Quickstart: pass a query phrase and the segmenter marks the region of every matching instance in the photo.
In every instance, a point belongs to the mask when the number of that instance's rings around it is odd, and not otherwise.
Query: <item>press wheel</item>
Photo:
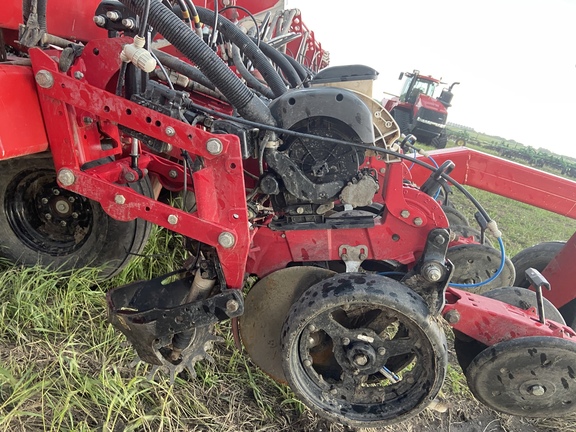
[[[526,310],[537,307],[537,299],[535,293],[524,288],[512,287],[504,287],[491,290],[482,294],[482,296],[498,300],[521,309]],[[474,358],[488,346],[459,332],[455,331],[454,347],[458,362],[464,373]],[[555,306],[551,302],[544,298],[544,309],[546,318],[561,324],[565,324],[563,317]]]
[[[309,288],[292,307],[282,331],[282,347],[284,372],[289,384],[300,400],[317,413],[331,420],[355,427],[378,427],[406,420],[424,409],[436,396],[444,379],[447,362],[446,342],[444,333],[430,315],[426,304],[422,298],[400,282],[382,276],[351,273],[331,277]]]
[[[493,345],[481,352],[472,362],[468,368],[466,375],[469,388],[478,400],[494,410],[513,415],[529,417],[555,417],[564,416],[576,411],[576,343],[565,339],[538,336],[518,338]]]

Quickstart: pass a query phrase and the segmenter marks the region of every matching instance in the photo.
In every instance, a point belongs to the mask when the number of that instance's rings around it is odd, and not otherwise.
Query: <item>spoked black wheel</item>
[[[100,277],[107,278],[115,275],[127,264],[132,254],[141,251],[149,235],[151,224],[141,220],[126,222],[116,221],[106,214],[98,203],[59,187],[56,181],[56,174],[50,156],[35,156],[10,160],[0,163],[0,201],[2,208],[0,215],[0,229],[2,236],[0,255],[12,261],[28,266],[38,264],[64,270],[86,266],[102,267]],[[138,192],[152,197],[152,186],[147,178],[131,186]]]
[[[405,420],[421,411],[435,398],[443,382],[447,361],[446,343],[444,334],[429,314],[427,306],[423,299],[403,284],[383,276],[349,273],[332,277],[309,288],[292,307],[282,332],[284,373],[291,387],[301,400],[317,413],[333,420],[356,427],[378,427]]]

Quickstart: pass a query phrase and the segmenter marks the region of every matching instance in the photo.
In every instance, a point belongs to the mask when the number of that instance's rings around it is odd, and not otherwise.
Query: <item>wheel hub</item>
[[[357,370],[362,371],[368,370],[373,368],[376,363],[376,352],[372,346],[366,343],[354,343],[351,348],[346,353],[347,357],[350,362],[351,366]]]

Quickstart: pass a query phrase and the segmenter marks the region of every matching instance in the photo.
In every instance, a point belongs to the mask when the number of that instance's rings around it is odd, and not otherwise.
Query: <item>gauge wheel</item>
[[[100,204],[58,186],[52,158],[48,155],[34,155],[29,157],[6,160],[0,163],[0,200],[2,207],[0,214],[0,231],[2,235],[0,255],[12,262],[27,266],[41,265],[63,271],[89,266],[100,269],[99,278],[106,279],[115,276],[129,261],[134,254],[142,251],[150,232],[151,223],[138,219],[127,222],[117,221],[105,213]],[[137,192],[150,197],[154,194],[148,177],[130,186]]]
[[[428,307],[421,297],[401,283],[383,276],[354,273],[349,273],[329,278],[312,286],[293,305],[282,330],[282,346],[284,374],[293,391],[312,410],[328,419],[354,427],[380,427],[406,420],[424,409],[437,395],[444,379],[447,362],[447,352],[445,335],[428,311]]]

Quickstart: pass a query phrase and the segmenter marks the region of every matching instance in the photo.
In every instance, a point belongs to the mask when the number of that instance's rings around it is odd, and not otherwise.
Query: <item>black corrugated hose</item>
[[[269,87],[266,86],[262,83],[255,77],[251,74],[242,61],[239,48],[233,44],[232,49],[232,54],[233,62],[237,70],[240,74],[245,80],[248,86],[270,99],[274,99],[274,95]]]
[[[221,16],[218,21],[218,30],[226,37],[236,45],[245,56],[251,60],[255,68],[259,71],[266,82],[272,90],[275,96],[278,97],[285,93],[287,89],[281,77],[270,63],[267,57],[249,37],[238,27],[226,18]],[[208,23],[214,22],[214,12],[208,9],[197,7],[201,22]]]
[[[247,87],[241,81],[217,55],[196,35],[190,32],[189,28],[173,12],[157,0],[152,0],[150,5],[149,22],[152,27],[161,34],[200,69],[221,92],[236,109],[241,116],[270,125],[276,124],[268,107]],[[138,14],[142,14],[147,0],[119,0],[134,12]]]
[[[212,90],[216,90],[214,84],[197,68],[188,63],[162,51],[154,49],[153,52],[161,63],[165,66]]]
[[[293,66],[284,56],[281,52],[264,42],[260,41],[259,46],[263,53],[274,63],[282,70],[291,87],[294,88],[298,87],[302,85],[302,81],[299,76],[297,72]],[[256,38],[251,38],[253,42],[257,43],[258,42]]]

